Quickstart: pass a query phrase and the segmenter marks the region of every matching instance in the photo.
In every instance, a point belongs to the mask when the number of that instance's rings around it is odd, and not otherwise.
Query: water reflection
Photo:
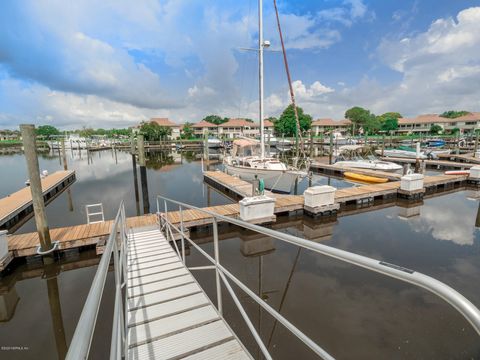
[[[64,253],[57,263],[44,266],[40,259],[32,258],[27,262],[17,259],[14,266],[10,266],[14,271],[8,270],[0,280],[0,337],[2,341],[2,346],[24,346],[27,350],[3,352],[1,358],[16,359],[64,359],[70,342],[90,287],[99,259],[95,254],[95,250],[81,252],[71,251]],[[96,341],[91,350],[91,358],[104,358],[109,349],[109,341],[104,340],[110,338],[111,330],[111,309],[113,305],[113,286],[111,272],[107,277],[106,289],[100,310],[95,334],[101,338],[101,342]]]
[[[480,343],[477,335],[466,321],[450,306],[435,296],[420,289],[338,261],[261,235],[255,235],[231,226],[223,226],[219,235],[221,261],[225,267],[314,340],[337,358],[373,359],[380,358],[477,358],[480,354]],[[480,294],[476,280],[480,275],[480,242],[474,229],[479,203],[466,200],[467,192],[461,191],[415,204],[390,202],[368,212],[352,212],[324,223],[319,219],[297,216],[279,216],[271,227],[284,232],[304,237],[332,246],[409,267],[435,277],[456,289],[480,307]],[[282,359],[296,358],[309,359],[316,358],[306,347],[239,290],[242,303],[274,357]],[[453,207],[442,220],[447,228],[459,223],[466,227],[474,242],[469,246],[461,245],[462,232],[450,241],[438,241],[434,224],[419,230],[411,224],[431,222],[430,207],[443,209]],[[259,350],[231,300],[224,294],[224,313],[253,355],[259,356]],[[208,252],[213,252],[212,237],[209,231],[192,232],[196,241]],[[213,299],[215,292],[214,283],[207,273],[194,273]],[[201,256],[192,248],[187,262],[192,266],[203,264]]]

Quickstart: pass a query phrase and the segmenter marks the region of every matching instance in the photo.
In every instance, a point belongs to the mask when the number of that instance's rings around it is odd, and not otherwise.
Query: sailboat
[[[232,155],[225,157],[224,162],[225,171],[229,174],[235,175],[245,180],[250,181],[257,179],[263,179],[266,189],[278,192],[290,193],[295,182],[308,174],[289,167],[285,164],[274,158],[265,156],[264,106],[263,108],[264,96],[263,71],[263,51],[270,46],[270,42],[263,40],[262,0],[259,0],[259,41],[258,45],[259,61],[259,111],[260,133],[260,142],[248,139],[240,139],[234,141]]]

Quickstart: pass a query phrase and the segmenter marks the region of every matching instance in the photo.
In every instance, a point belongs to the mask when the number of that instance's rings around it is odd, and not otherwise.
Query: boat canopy
[[[238,140],[234,140],[233,145],[232,155],[235,156],[258,156],[260,153],[260,142],[256,140],[252,139],[236,139]]]

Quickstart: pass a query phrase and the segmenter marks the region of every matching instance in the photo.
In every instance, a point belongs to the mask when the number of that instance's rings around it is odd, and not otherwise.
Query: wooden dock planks
[[[210,301],[195,279],[173,250],[159,230],[136,231],[129,234],[129,250],[127,256],[128,268],[127,291],[127,316],[128,330],[127,334],[128,350],[127,359],[132,360],[153,359],[176,359],[180,358],[197,359],[223,358],[234,359],[251,359],[250,355]],[[141,249],[162,248],[169,257],[152,262],[151,258]]]
[[[9,220],[27,207],[32,204],[31,192],[30,188],[26,186],[20,190],[5,197],[0,200],[0,227]],[[42,188],[44,196],[63,182],[71,177],[75,175],[75,171],[71,170],[59,171],[49,175],[41,180]]]

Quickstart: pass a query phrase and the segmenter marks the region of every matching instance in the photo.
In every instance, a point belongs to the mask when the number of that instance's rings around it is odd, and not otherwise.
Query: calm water
[[[221,226],[220,249],[222,263],[253,290],[331,354],[340,359],[480,359],[480,341],[466,321],[444,302],[422,290],[278,241],[229,226]],[[301,216],[279,217],[273,228],[331,246],[351,251],[411,268],[432,276],[450,285],[480,307],[480,291],[478,285],[480,274],[480,242],[477,228],[480,194],[470,191],[460,191],[425,200],[421,206],[406,209],[389,202],[377,210],[340,217],[334,222],[324,222]],[[97,258],[92,250],[66,253],[56,266],[45,267],[37,261],[20,262],[0,280],[1,310],[0,337],[3,346],[24,346],[25,350],[0,351],[0,358],[17,359],[61,358],[70,341],[96,269]],[[73,211],[69,210],[68,192],[63,193],[46,208],[50,227],[86,223],[84,205],[99,202],[104,203],[106,219],[112,218],[121,199],[125,199],[128,216],[137,215],[131,157],[126,153],[106,151],[93,154],[92,159],[87,159],[86,153],[69,153],[68,167],[76,170],[77,181],[71,188]],[[151,210],[155,211],[155,195],[160,194],[198,206],[216,205],[231,202],[228,198],[206,187],[202,182],[201,165],[194,153],[174,154],[156,153],[149,156],[148,182]],[[314,359],[314,355],[244,294],[239,289],[235,289],[274,357],[281,359]],[[108,353],[111,319],[113,279],[109,277],[90,358],[103,359]],[[23,155],[0,156],[0,168],[10,170],[0,174],[0,197],[17,190],[27,178]],[[259,358],[259,352],[225,289],[223,295],[226,318],[254,356]],[[214,274],[210,272],[194,273],[215,302]],[[213,248],[208,230],[192,231],[192,235],[203,248],[212,254]],[[62,168],[57,156],[41,156],[39,166],[52,172]],[[339,180],[315,177],[312,184],[330,184],[338,188],[352,185]],[[207,264],[199,253],[192,249],[187,260],[190,265]],[[31,219],[18,232],[35,230]],[[299,186],[300,193],[309,185],[305,179]]]

